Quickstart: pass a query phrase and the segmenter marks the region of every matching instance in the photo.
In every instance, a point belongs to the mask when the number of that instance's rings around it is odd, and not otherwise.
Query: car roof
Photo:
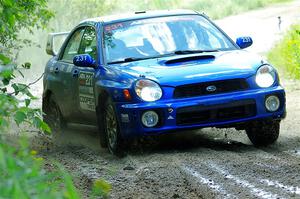
[[[135,20],[148,18],[159,17],[169,16],[180,15],[193,15],[200,14],[195,11],[190,10],[186,10],[180,9],[182,10],[163,10],[149,11],[145,11],[130,13],[125,14],[111,15],[100,17],[87,19],[81,22],[80,23],[79,25],[86,23],[96,23],[101,22],[107,24],[112,23],[123,22],[121,21]]]

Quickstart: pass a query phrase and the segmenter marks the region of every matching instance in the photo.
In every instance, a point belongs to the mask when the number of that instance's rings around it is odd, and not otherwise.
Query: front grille
[[[185,85],[176,87],[174,93],[173,97],[176,98],[185,98],[199,96],[217,94],[237,91],[246,90],[250,87],[249,86],[245,79],[233,79],[229,80],[225,80],[219,81],[209,82],[194,84]],[[212,87],[211,86],[215,87],[216,90],[209,90],[208,87]]]
[[[197,106],[181,108],[177,110],[177,115],[176,119],[177,125],[186,125],[199,124],[213,122],[219,122],[231,120],[244,118],[251,117],[256,115],[256,105],[255,100],[245,100],[241,101],[235,102],[232,103],[214,106]]]

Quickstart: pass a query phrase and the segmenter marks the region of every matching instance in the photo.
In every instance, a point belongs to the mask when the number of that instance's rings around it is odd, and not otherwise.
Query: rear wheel
[[[106,141],[107,146],[110,152],[115,155],[119,156],[123,156],[124,154],[124,150],[125,142],[121,135],[120,134],[119,126],[115,110],[114,105],[110,99],[108,99],[106,103],[104,108],[103,119],[103,124]]]
[[[272,144],[278,139],[280,130],[280,121],[262,121],[260,122],[251,123],[246,129],[246,132],[251,142],[256,146],[266,146]]]
[[[50,96],[48,100],[43,101],[43,112],[45,113],[44,117],[44,121],[48,124],[51,129],[52,133],[53,136],[55,137],[62,134],[62,132],[65,126],[65,122],[64,121],[60,110],[53,97],[54,96]]]

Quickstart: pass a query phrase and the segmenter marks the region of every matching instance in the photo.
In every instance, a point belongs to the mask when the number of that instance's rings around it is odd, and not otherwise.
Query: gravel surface
[[[111,183],[113,188],[110,194],[110,198],[257,198],[300,198],[300,85],[298,81],[283,80],[283,84],[287,90],[287,104],[288,116],[282,123],[279,141],[270,147],[256,148],[252,146],[244,131],[237,131],[233,129],[217,129],[211,128],[169,135],[137,142],[128,152],[127,156],[123,158],[116,158],[100,147],[97,133],[91,129],[82,131],[68,130],[61,136],[57,138],[54,144],[41,136],[32,137],[34,148],[38,148],[42,157],[61,163],[75,177],[76,185],[81,191],[84,198],[89,198],[92,182],[97,179],[104,179]],[[278,5],[236,16],[226,18],[216,22],[234,38],[237,35],[251,35],[257,41],[250,51],[264,52],[282,35],[278,29],[276,19],[279,14],[283,20],[283,30],[293,21],[299,19],[300,1],[295,1],[290,3]],[[41,95],[41,85],[36,85],[34,92],[37,96]],[[35,104],[40,107],[40,100]]]

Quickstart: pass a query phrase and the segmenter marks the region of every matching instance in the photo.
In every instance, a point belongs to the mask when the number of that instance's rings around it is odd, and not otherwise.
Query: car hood
[[[258,67],[262,65],[263,61],[260,57],[243,50],[237,50],[235,51],[230,51],[211,53],[193,54],[167,57],[156,59],[152,59],[132,62],[115,65],[113,66],[122,74],[126,73],[135,77],[139,77],[151,79],[163,86],[176,86],[186,84],[198,83],[202,82],[223,80],[225,79],[246,78],[255,74]]]

